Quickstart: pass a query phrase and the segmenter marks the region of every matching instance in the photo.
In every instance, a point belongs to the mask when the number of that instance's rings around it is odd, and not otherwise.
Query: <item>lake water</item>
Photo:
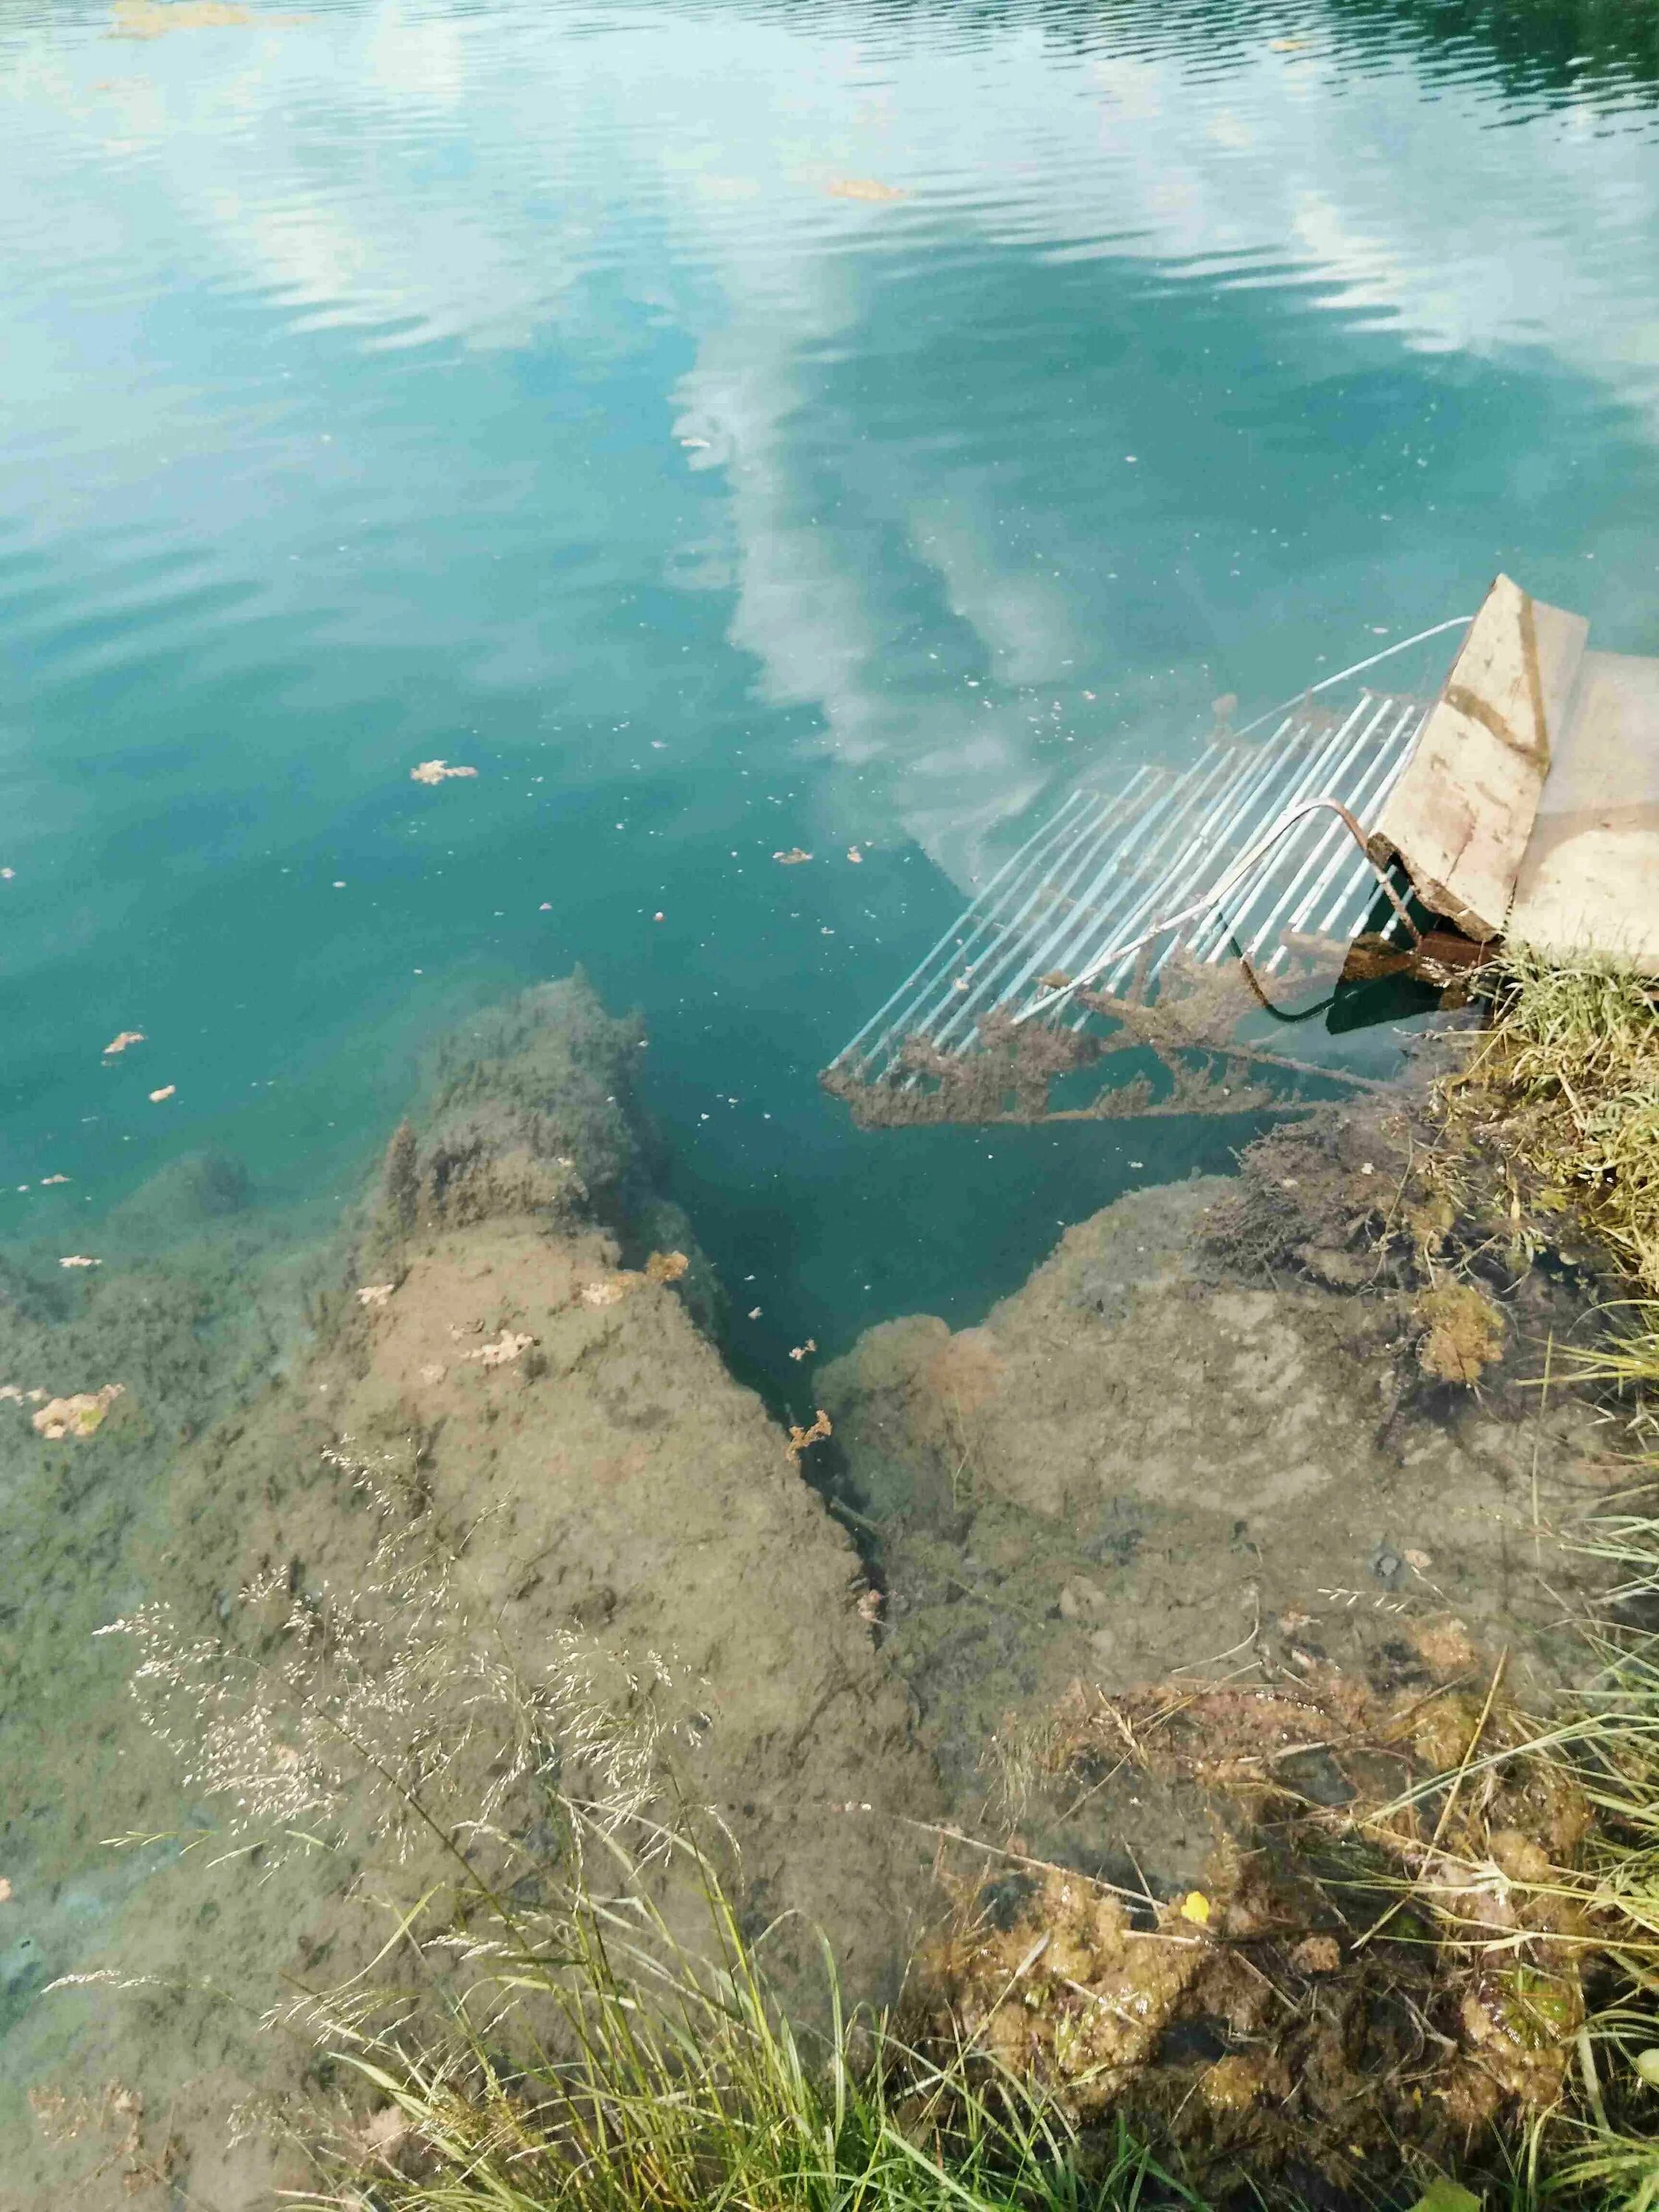
[[[277,1213],[325,1219],[404,1103],[422,1041],[486,1000],[581,962],[611,1005],[641,1004],[677,1191],[734,1292],[738,1361],[787,1379],[786,1347],[918,1308],[965,1319],[1024,1273],[1057,1231],[1133,1183],[1224,1164],[1240,1124],[858,1134],[815,1074],[919,956],[1019,824],[1082,771],[1183,757],[1221,692],[1257,707],[1395,636],[1473,607],[1498,567],[1594,618],[1601,643],[1659,652],[1659,21],[1651,7],[1326,5],[572,5],[552,0],[326,0],[292,10],[15,0],[0,26],[0,1249],[94,1252],[111,1210],[179,1152],[234,1152]],[[428,787],[410,770],[435,758],[477,772]]]

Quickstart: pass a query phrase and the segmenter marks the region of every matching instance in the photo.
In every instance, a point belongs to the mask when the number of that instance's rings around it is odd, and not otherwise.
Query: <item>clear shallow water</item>
[[[217,27],[24,0],[0,27],[0,1243],[94,1252],[110,1209],[179,1152],[228,1149],[284,1212],[342,1203],[405,1100],[422,1041],[489,997],[581,961],[611,1004],[641,1003],[679,1195],[733,1291],[738,1353],[782,1376],[792,1341],[836,1348],[872,1318],[923,1308],[963,1318],[1020,1278],[1056,1231],[1132,1183],[1223,1164],[1241,1126],[857,1134],[814,1074],[920,954],[1025,814],[1083,769],[1183,756],[1219,692],[1255,704],[1476,600],[1496,567],[1594,617],[1601,642],[1659,651],[1659,40],[1655,11],[1362,5],[927,8],[325,4]],[[436,756],[479,772],[428,790],[408,771]],[[125,1028],[149,1041],[111,1063],[100,1048]]]

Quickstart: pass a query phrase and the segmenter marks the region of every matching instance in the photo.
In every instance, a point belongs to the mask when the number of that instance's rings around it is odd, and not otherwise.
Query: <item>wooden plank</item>
[[[1482,941],[1502,934],[1550,764],[1553,741],[1575,678],[1589,626],[1579,617],[1534,600],[1511,580],[1500,574],[1472,625],[1439,699],[1369,842],[1378,862],[1401,858],[1425,902]]]
[[[1590,953],[1626,959],[1648,974],[1659,974],[1659,659],[1592,651],[1583,655],[1578,684],[1559,738],[1519,876],[1506,931],[1510,939],[1562,957]]]

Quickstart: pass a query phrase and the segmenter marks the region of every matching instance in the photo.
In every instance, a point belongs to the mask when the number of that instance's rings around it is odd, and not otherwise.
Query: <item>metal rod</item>
[[[1334,774],[1330,765],[1364,714],[1373,696],[1367,691],[1335,730],[1324,733],[1312,755],[1290,779],[1282,792],[1256,810],[1258,823],[1264,824],[1274,812],[1308,796]],[[1224,914],[1200,926],[1193,934],[1190,948],[1194,957],[1212,963],[1238,933],[1251,902],[1261,892],[1253,887],[1242,914],[1230,918]],[[1344,769],[1364,738],[1363,729],[1340,763]],[[1253,832],[1247,822],[1240,842],[1247,842]],[[1168,957],[1168,952],[1157,963],[1160,970]]]
[[[1140,846],[1158,824],[1153,851],[1169,833],[1170,808],[1176,808],[1176,820],[1183,819],[1188,803],[1183,797],[1197,769],[1175,780],[1139,822],[1131,826],[1095,878],[1097,884]],[[975,984],[933,1040],[940,1048],[984,1000],[994,982],[1028,951],[1028,941],[1012,933],[1007,945],[1008,961],[998,963]],[[1079,859],[1069,854],[1055,888],[1064,896],[1094,859],[1098,847],[1093,847]],[[1030,956],[1016,980],[1001,989],[1004,999],[1022,987],[1025,979],[1046,965],[1041,954]],[[1022,927],[1037,902],[1033,898],[1017,919],[1016,927]],[[1055,937],[1063,936],[1068,925],[1062,924]]]
[[[1450,618],[1399,641],[1315,684],[1263,714],[1234,734],[1241,738],[1272,718],[1312,696],[1370,668],[1393,654],[1424,642],[1450,629],[1472,624],[1474,616]]]
[[[1134,894],[1144,871],[1128,872],[1123,866],[1129,854],[1127,846],[1108,856],[1079,903],[1079,910],[1032,952],[1010,991],[1018,991],[1032,976],[1073,956],[1073,948],[1092,932],[1097,943],[1099,932]],[[1204,757],[1179,784],[1175,795],[1179,803],[1163,824],[1146,859],[1152,858],[1172,840],[1180,840],[1175,866],[1193,846],[1188,827],[1221,784],[1232,763],[1228,755],[1218,749]],[[1104,908],[1096,908],[1091,902],[1115,872],[1121,878],[1118,891]],[[1168,866],[1158,883],[1169,881]],[[1158,884],[1146,896],[1157,897]]]
[[[1267,834],[1240,860],[1224,883],[1182,910],[1164,918],[1135,939],[1103,956],[1091,969],[1012,1017],[1016,1026],[1053,1007],[1095,980],[1103,969],[1117,964],[1182,922],[1211,908],[1285,834],[1321,810],[1334,812],[1341,818],[1404,925],[1416,936],[1418,933],[1386,872],[1370,858],[1363,828],[1341,801],[1326,797],[1306,800],[1282,816]]]
[[[1285,934],[1302,929],[1340,874],[1340,880],[1323,915],[1312,923],[1316,934],[1330,934],[1344,916],[1348,917],[1340,933],[1351,938],[1361,927],[1376,893],[1367,890],[1368,871],[1351,857],[1348,871],[1343,875],[1340,825],[1334,825],[1316,848],[1316,857],[1335,840],[1338,847],[1296,910],[1284,922]],[[1380,754],[1382,771],[1368,791],[1364,784],[1352,803],[1356,817],[1368,825],[1379,815],[1384,799],[1401,772],[1416,732],[1427,714],[1407,702]],[[1288,958],[1289,946],[1282,942],[1261,965],[1263,974],[1275,974]],[[1419,716],[1414,728],[1407,732],[1414,712]]]
[[[1354,726],[1363,715],[1372,695],[1366,693],[1337,730],[1326,734],[1310,758],[1294,767],[1282,789],[1272,794],[1259,793],[1249,808],[1241,809],[1230,826],[1230,834],[1245,842],[1254,833],[1249,824],[1252,812],[1260,823],[1272,818],[1271,810],[1294,805],[1310,793],[1311,788],[1325,780],[1331,762],[1342,748]],[[1176,948],[1172,940],[1152,965],[1148,979],[1149,983],[1160,973]],[[1343,765],[1364,738],[1349,744]],[[1205,941],[1201,930],[1194,938],[1194,950]]]
[[[967,927],[975,910],[970,908],[934,952],[944,957],[931,964],[932,971],[906,1006],[889,1022],[890,1031],[926,1030],[937,1017],[956,973],[970,952],[976,957],[969,964],[978,967],[988,957],[994,962],[1018,923],[1034,893],[1033,884],[1039,891],[1056,852],[1069,852],[1079,839],[1094,836],[1114,818],[1114,802],[1095,793],[1087,799],[1079,812],[1065,820],[1057,817],[1036,852],[979,911],[971,928]],[[979,948],[988,942],[988,955]]]
[[[832,1069],[854,1054],[858,1047],[883,1020],[949,942],[951,937],[967,918],[965,915],[945,934],[836,1057],[830,1064]],[[1066,798],[1054,817],[1043,825],[1012,855],[975,904],[990,897],[1006,874],[1042,836],[1054,829],[1085,795],[1074,789]]]
[[[1159,898],[1181,895],[1215,848],[1218,835],[1207,838],[1188,837],[1166,867],[1163,877],[1133,905],[1118,929],[1133,928]],[[1248,818],[1250,809],[1259,802],[1261,793],[1284,770],[1283,760],[1272,754],[1265,754],[1251,764],[1243,779],[1234,783],[1230,796],[1232,811],[1229,821]],[[1199,802],[1212,796],[1211,788],[1194,794],[1194,800],[1183,812],[1181,825],[1183,829]],[[1028,969],[1024,982],[1035,969]],[[1123,904],[1121,897],[1113,906]]]
[[[1294,910],[1284,915],[1285,930],[1300,930],[1319,902],[1326,896],[1345,860],[1340,825],[1334,823],[1317,842],[1309,860],[1283,904],[1299,898]],[[1401,710],[1376,760],[1368,767],[1349,803],[1357,818],[1369,825],[1376,805],[1390,785],[1395,763],[1395,747],[1414,709],[1408,702]],[[1352,855],[1347,855],[1350,871],[1352,874]]]
[[[1290,883],[1256,928],[1255,934],[1245,949],[1247,957],[1255,962],[1272,927],[1302,890],[1312,871],[1316,867],[1323,843],[1316,843],[1313,853],[1307,857],[1292,876]],[[1354,750],[1367,741],[1388,714],[1394,702],[1384,698],[1336,772],[1339,775],[1347,766]],[[1341,824],[1334,822],[1326,832],[1327,839],[1340,836]],[[1253,901],[1246,900],[1246,913]],[[1357,802],[1353,811],[1358,815]]]

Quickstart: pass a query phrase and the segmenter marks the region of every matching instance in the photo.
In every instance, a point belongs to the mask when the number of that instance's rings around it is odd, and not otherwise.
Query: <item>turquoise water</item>
[[[859,1135],[814,1077],[946,922],[1019,825],[1081,769],[1183,757],[1220,692],[1258,706],[1395,636],[1473,606],[1497,567],[1595,618],[1599,642],[1659,652],[1659,22],[1654,8],[1315,6],[783,7],[355,0],[218,21],[23,0],[0,21],[0,1247],[94,1253],[122,1200],[180,1152],[231,1152],[279,1215],[343,1206],[406,1098],[423,1041],[489,998],[580,961],[612,1005],[641,1004],[678,1194],[735,1294],[737,1356],[785,1378],[791,1342],[836,1349],[871,1319],[921,1308],[965,1318],[1020,1277],[1056,1233],[1130,1184],[1224,1163],[1243,1124]],[[478,772],[427,787],[409,771],[435,757]]]

